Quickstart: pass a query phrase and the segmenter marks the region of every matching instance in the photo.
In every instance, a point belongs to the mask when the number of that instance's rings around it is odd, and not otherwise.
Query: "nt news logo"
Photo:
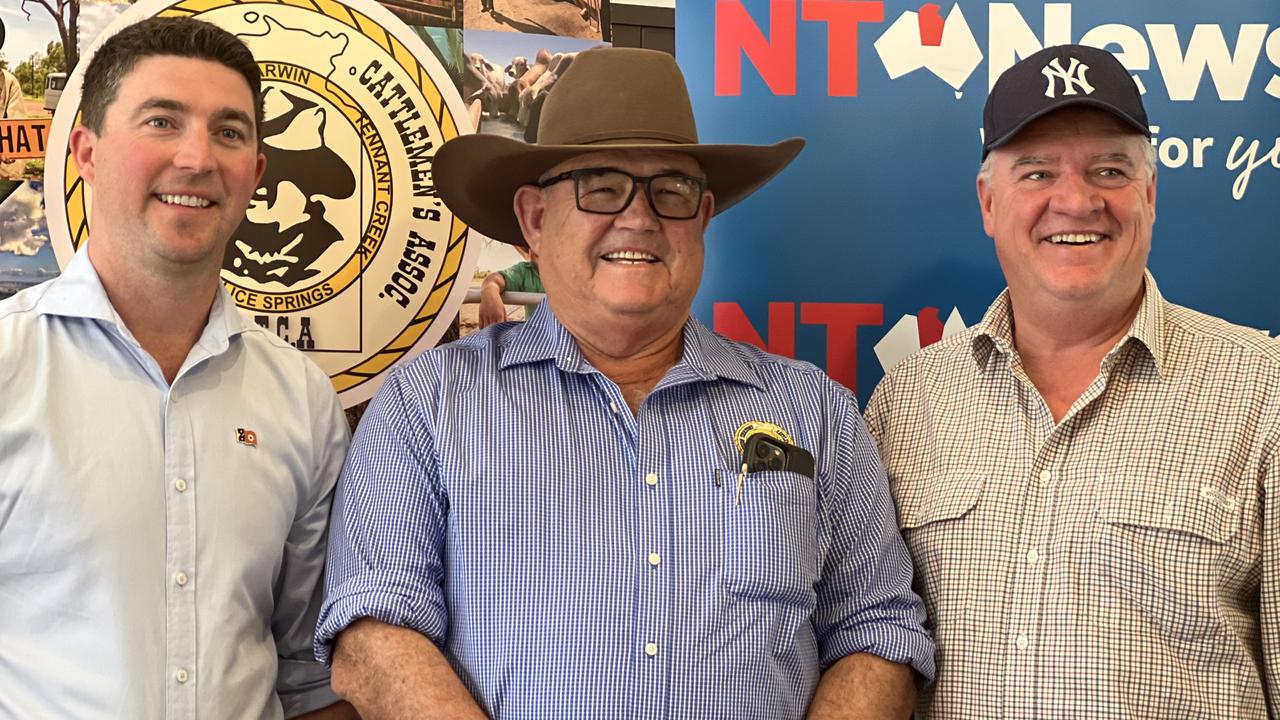
[[[955,90],[957,99],[975,70],[987,59],[987,90],[1003,72],[1018,60],[1049,46],[1074,43],[1112,50],[1145,93],[1143,73],[1155,69],[1171,101],[1194,101],[1203,87],[1210,87],[1220,101],[1243,101],[1256,75],[1271,72],[1261,90],[1280,101],[1280,24],[1250,23],[1231,25],[1148,22],[1138,26],[1103,21],[1076,35],[1072,3],[1043,3],[1041,16],[1028,19],[1014,3],[970,3],[972,13],[986,12],[988,36],[985,55],[959,2],[944,14],[939,3],[924,3],[915,11],[905,11],[886,26],[885,2],[877,0],[776,0],[748,3],[737,0],[716,0],[714,11],[715,95],[741,95],[744,57],[772,95],[795,96],[797,73],[826,73],[828,96],[858,97],[862,40],[874,35],[873,49],[891,81],[924,68]],[[797,33],[801,23],[824,26],[828,45],[824,67],[797,67]],[[1033,20],[1044,30],[1038,34],[1031,25]]]

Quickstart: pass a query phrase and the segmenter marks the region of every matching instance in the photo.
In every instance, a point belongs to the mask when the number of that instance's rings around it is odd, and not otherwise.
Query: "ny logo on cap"
[[[1089,83],[1086,77],[1089,66],[1082,63],[1076,58],[1070,57],[1068,67],[1064,70],[1058,58],[1054,58],[1042,70],[1042,74],[1047,78],[1048,83],[1045,95],[1049,98],[1055,98],[1055,80],[1061,80],[1063,85],[1062,95],[1077,95],[1077,87],[1087,95],[1092,94],[1095,90]]]

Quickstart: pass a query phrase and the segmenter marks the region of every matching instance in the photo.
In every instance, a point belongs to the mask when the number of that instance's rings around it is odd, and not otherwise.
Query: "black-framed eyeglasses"
[[[682,220],[697,217],[706,183],[706,179],[675,172],[661,173],[650,176],[637,176],[619,169],[606,167],[574,169],[539,181],[538,186],[543,189],[568,179],[574,180],[576,206],[583,212],[602,214],[619,214],[631,204],[639,184],[645,184],[645,195],[654,213],[661,218]]]

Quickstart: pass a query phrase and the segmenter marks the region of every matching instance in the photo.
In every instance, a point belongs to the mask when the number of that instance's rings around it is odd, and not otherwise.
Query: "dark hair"
[[[187,17],[152,17],[125,28],[107,40],[94,54],[84,74],[81,102],[82,123],[96,133],[101,133],[107,109],[117,97],[120,85],[139,60],[151,56],[174,56],[207,60],[221,64],[243,76],[252,92],[255,118],[255,133],[261,143],[260,130],[263,119],[261,77],[257,64],[251,52],[240,39],[216,25]],[[190,82],[199,83],[200,78],[189,78]]]

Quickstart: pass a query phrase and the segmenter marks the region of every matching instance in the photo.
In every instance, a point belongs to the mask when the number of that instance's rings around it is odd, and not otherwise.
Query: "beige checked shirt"
[[[1144,299],[1130,332],[1103,360],[1099,375],[1057,425],[1014,352],[1008,291],[998,298],[979,325],[918,352],[887,374],[870,401],[865,418],[881,446],[905,538],[915,562],[917,590],[925,600],[937,639],[938,681],[920,696],[921,718],[1135,718],[1240,719],[1280,717],[1280,462],[1280,343],[1260,334],[1164,301],[1148,272]]]

